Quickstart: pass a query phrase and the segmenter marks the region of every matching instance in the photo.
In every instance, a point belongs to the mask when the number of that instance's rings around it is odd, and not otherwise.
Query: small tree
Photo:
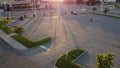
[[[14,32],[20,35],[25,31],[25,28],[24,27],[20,25],[13,26],[14,28]]]
[[[106,16],[106,14],[109,10],[110,9],[106,7],[106,9],[105,7],[103,12],[105,13]]]
[[[94,11],[98,10],[97,9],[96,6],[93,6],[92,9]]]
[[[97,57],[97,67],[95,68],[110,68],[114,66],[113,59],[115,56],[115,54],[111,53],[107,53],[105,54],[98,54]]]

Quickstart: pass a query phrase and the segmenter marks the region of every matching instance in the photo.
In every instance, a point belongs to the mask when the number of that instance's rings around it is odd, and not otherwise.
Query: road
[[[71,49],[78,48],[80,48],[88,51],[88,52],[85,56],[80,59],[79,58],[76,62],[82,65],[86,68],[94,68],[96,65],[96,57],[99,52],[101,54],[109,52],[117,54],[114,60],[115,65],[114,68],[119,68],[120,66],[120,45],[120,36],[120,22],[119,24],[120,19],[116,18],[102,16],[89,14],[83,14],[73,15],[69,13],[66,16],[63,12],[63,11],[67,11],[70,12],[70,10],[76,9],[77,12],[78,12],[77,10],[81,10],[81,8],[77,7],[77,8],[73,6],[73,7],[62,5],[61,7],[57,9],[55,14],[57,14],[57,16],[45,16],[47,17],[41,16],[39,15],[36,19],[34,18],[29,18],[21,22],[21,21],[14,23],[8,26],[10,27],[13,25],[17,24],[21,24],[25,26],[26,26],[26,31],[23,35],[28,37],[34,40],[39,40],[37,39],[41,38],[41,35],[50,36],[53,38],[52,42],[45,45],[45,47],[49,48],[49,51],[47,50],[42,51],[38,52],[30,57],[29,59],[33,61],[34,63],[38,64],[40,68],[53,68],[54,66],[54,64],[58,57],[60,56]],[[42,10],[38,10],[37,13],[45,13],[50,11]],[[93,18],[93,22],[90,22],[90,18]]]

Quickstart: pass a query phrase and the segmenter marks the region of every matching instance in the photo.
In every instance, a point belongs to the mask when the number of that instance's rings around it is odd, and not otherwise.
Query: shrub
[[[103,12],[106,14],[109,10],[110,9],[106,7],[106,9],[105,7]]]
[[[94,11],[98,10],[97,9],[96,6],[93,6],[92,9]]]

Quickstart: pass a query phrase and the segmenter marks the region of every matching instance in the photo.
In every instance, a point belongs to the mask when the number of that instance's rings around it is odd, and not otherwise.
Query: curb
[[[120,18],[120,16],[112,14],[106,13],[107,14],[100,12],[84,12],[81,14],[93,14],[105,16],[110,17],[116,18]]]
[[[4,33],[4,32],[0,30],[0,35],[1,33],[0,38],[2,39],[12,47],[16,49],[27,49],[27,48],[20,43],[15,40],[8,35]],[[9,40],[11,41],[8,41]],[[19,47],[20,47],[21,48],[19,48]]]

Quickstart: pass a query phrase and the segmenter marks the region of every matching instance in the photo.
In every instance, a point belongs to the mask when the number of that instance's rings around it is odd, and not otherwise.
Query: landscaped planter
[[[50,41],[51,41],[51,37],[47,37],[34,42],[34,41],[31,40],[23,36],[21,36],[17,34],[15,35],[14,35],[11,37],[18,41],[25,46],[29,48],[31,48],[39,46]]]
[[[8,34],[13,33],[13,30],[9,29],[7,26],[7,24],[11,22],[11,21],[15,19],[11,18],[11,19],[6,18],[2,18],[0,21],[0,29],[6,33]]]
[[[79,49],[75,49],[70,51],[69,51],[67,55],[65,54],[58,58],[55,64],[54,68],[84,68],[84,67],[74,62],[74,60],[78,57],[79,57],[87,52],[84,50]]]

